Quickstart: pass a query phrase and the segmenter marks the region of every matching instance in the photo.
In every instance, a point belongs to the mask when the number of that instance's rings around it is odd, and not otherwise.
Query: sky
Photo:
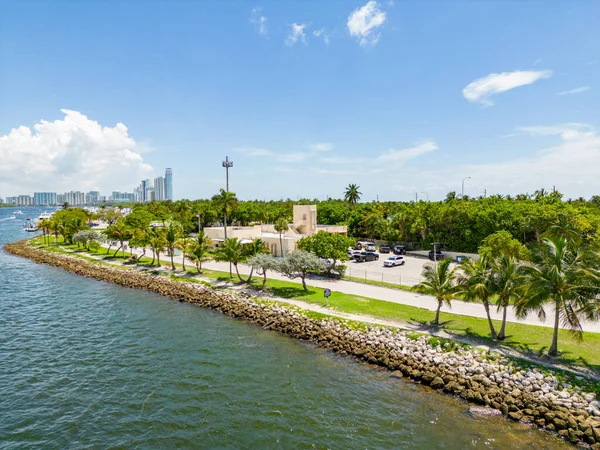
[[[449,1],[249,1],[39,1],[5,1],[0,16],[0,197],[44,191],[132,191],[142,178],[154,178],[173,168],[174,198],[209,198],[226,185],[222,162],[227,155],[235,163],[230,171],[230,187],[240,199],[341,198],[348,183],[359,184],[363,200],[442,200],[450,190],[470,196],[525,193],[556,188],[569,199],[600,194],[600,83],[600,2],[455,0]]]

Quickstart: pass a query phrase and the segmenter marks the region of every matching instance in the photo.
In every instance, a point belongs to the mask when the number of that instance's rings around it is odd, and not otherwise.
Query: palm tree
[[[493,293],[493,273],[489,258],[487,253],[484,253],[477,262],[469,259],[461,266],[463,274],[459,278],[459,285],[458,290],[463,296],[465,300],[475,301],[478,300],[482,302],[485,310],[492,339],[496,339],[497,335],[490,315],[490,304],[489,300]]]
[[[248,258],[261,254],[269,253],[268,249],[265,245],[264,241],[256,237],[251,243],[244,245],[244,249],[245,257]],[[248,278],[247,283],[251,282],[254,266],[251,266],[251,270]]]
[[[126,224],[123,219],[119,219],[114,225],[110,225],[104,232],[107,238],[114,241],[119,241],[120,245],[112,256],[115,257],[120,249],[122,249],[124,245],[124,241],[129,240],[133,236],[133,232]],[[125,252],[123,256],[125,259]]]
[[[153,256],[152,260],[151,265],[154,265],[155,257],[157,261],[157,266],[160,267],[160,253],[165,251],[165,242],[164,233],[161,228],[151,228],[150,230],[149,245],[153,252]]]
[[[360,199],[362,194],[359,190],[360,186],[359,186],[355,184],[349,184],[345,191],[345,193],[344,197],[346,201],[352,205],[356,204]]]
[[[228,213],[233,209],[237,207],[238,201],[235,193],[220,189],[220,193],[213,196],[212,200],[216,208],[222,211],[224,219],[224,240],[227,241],[227,221]]]
[[[429,263],[424,266],[422,274],[424,281],[415,286],[414,289],[427,294],[434,296],[438,302],[435,318],[432,324],[439,325],[439,316],[441,307],[445,302],[450,308],[452,299],[457,290],[455,282],[457,276],[455,267],[451,267],[451,258],[446,258],[435,264]]]
[[[187,249],[187,252],[196,266],[198,273],[202,273],[202,262],[208,259],[209,246],[208,241],[203,231],[199,231],[197,235],[196,234],[196,239],[191,242],[190,243]]]
[[[39,221],[37,225],[39,230],[40,229],[41,229],[43,233],[44,245],[48,245],[47,239],[48,233],[49,235],[50,224],[50,220],[45,218],[40,220]]]
[[[180,224],[175,222],[172,219],[165,231],[164,237],[166,246],[168,250],[170,255],[171,265],[172,271],[176,270],[174,263],[174,252],[182,235],[182,228]]]
[[[214,259],[217,261],[224,261],[232,263],[234,266],[238,277],[240,281],[244,281],[241,277],[239,273],[238,263],[243,262],[246,257],[243,246],[240,241],[236,238],[230,238],[223,242],[224,243],[215,250]]]
[[[274,227],[275,229],[279,234],[281,250],[281,255],[283,258],[284,254],[284,250],[283,245],[282,234],[289,229],[289,225],[285,217],[281,217],[275,222]]]
[[[511,303],[515,303],[521,299],[523,294],[523,287],[525,283],[522,267],[514,257],[506,255],[502,255],[493,262],[494,268],[494,291],[497,295],[496,303],[498,310],[502,309],[503,313],[501,329],[497,337],[499,341],[506,338],[505,331],[508,307]]]
[[[547,316],[543,305],[550,302],[554,308],[554,328],[552,342],[548,352],[549,356],[556,356],[558,352],[558,331],[560,323],[571,330],[578,339],[583,339],[583,334],[580,318],[596,319],[595,312],[598,302],[597,298],[600,292],[600,275],[596,264],[600,257],[597,251],[582,246],[578,246],[563,237],[549,237],[542,240],[542,244],[534,258],[535,264],[529,264],[525,268],[527,295],[517,303],[517,314],[521,317],[526,315],[530,311],[535,311],[542,320]]]
[[[186,270],[185,262],[187,250],[192,242],[192,239],[188,236],[183,236],[178,240],[176,244],[176,248],[182,251],[182,268],[185,273]]]

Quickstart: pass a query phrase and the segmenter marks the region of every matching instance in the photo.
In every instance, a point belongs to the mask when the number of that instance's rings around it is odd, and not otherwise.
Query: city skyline
[[[28,191],[79,189],[83,191],[129,191],[132,180],[155,179],[158,167],[177,167],[177,188],[173,198],[209,198],[225,185],[220,161],[227,155],[236,162],[230,173],[230,188],[241,199],[258,198],[339,197],[350,182],[360,185],[364,200],[409,200],[426,192],[430,200],[440,200],[450,191],[463,191],[470,196],[525,193],[555,187],[568,198],[589,197],[600,192],[596,163],[600,158],[600,88],[600,55],[598,51],[600,3],[480,2],[390,2],[386,1],[316,2],[278,2],[271,0],[253,4],[239,3],[158,2],[141,9],[135,2],[125,2],[115,17],[113,2],[81,2],[75,9],[70,2],[35,3],[9,2],[3,10],[0,31],[0,55],[9,63],[2,69],[0,124],[0,197]],[[112,33],[103,32],[108,19]]]

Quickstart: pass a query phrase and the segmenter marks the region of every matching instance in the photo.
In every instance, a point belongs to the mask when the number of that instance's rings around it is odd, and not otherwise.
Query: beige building
[[[238,238],[242,243],[248,243],[257,238],[261,239],[270,250],[273,255],[278,256],[282,256],[282,244],[283,246],[283,253],[286,254],[297,249],[297,243],[301,238],[315,234],[319,231],[324,231],[332,233],[338,233],[347,236],[347,226],[339,226],[317,225],[317,205],[294,205],[293,212],[293,222],[288,225],[288,229],[280,235],[275,229],[273,224],[262,224],[251,226],[227,226],[227,238]],[[224,227],[206,227],[204,230],[205,234],[214,246],[219,246],[224,240]]]

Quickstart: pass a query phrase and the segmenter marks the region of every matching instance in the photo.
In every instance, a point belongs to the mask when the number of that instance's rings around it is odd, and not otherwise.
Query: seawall
[[[6,252],[30,259],[37,263],[58,267],[75,274],[136,289],[141,289],[216,310],[292,337],[310,341],[344,355],[350,355],[367,362],[388,368],[395,376],[408,378],[438,391],[457,396],[473,404],[485,406],[484,413],[502,412],[510,419],[527,423],[559,434],[572,443],[600,450],[600,404],[593,393],[587,393],[552,374],[535,369],[520,367],[514,362],[500,356],[446,342],[441,345],[435,340],[423,336],[417,338],[406,332],[383,328],[356,329],[337,320],[309,318],[297,311],[269,302],[262,302],[244,294],[218,291],[200,284],[177,281],[164,277],[143,273],[133,269],[117,268],[35,248],[22,241],[5,246]]]

